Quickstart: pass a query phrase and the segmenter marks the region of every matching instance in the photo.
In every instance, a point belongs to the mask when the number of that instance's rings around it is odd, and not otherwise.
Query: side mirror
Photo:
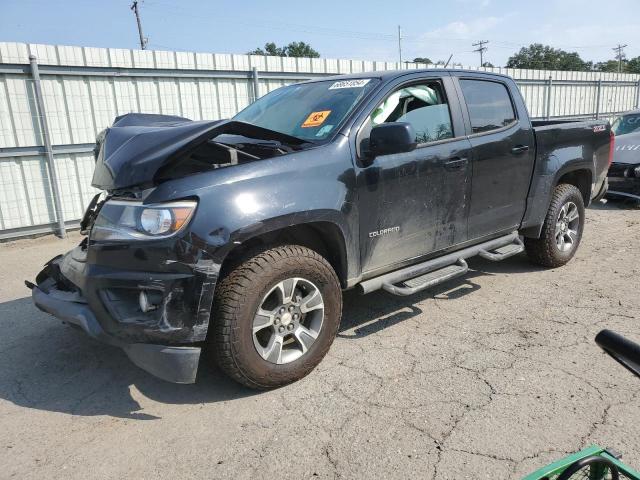
[[[382,155],[409,152],[415,149],[417,145],[415,132],[411,124],[403,122],[393,122],[391,123],[384,123],[373,127],[370,134],[368,153],[373,158]]]

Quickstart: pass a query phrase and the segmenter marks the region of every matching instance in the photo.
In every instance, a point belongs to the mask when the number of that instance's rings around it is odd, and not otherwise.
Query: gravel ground
[[[588,210],[585,237],[576,258],[564,268],[544,271],[529,264],[523,255],[498,263],[472,259],[468,276],[411,298],[397,298],[381,292],[363,296],[346,293],[342,329],[327,357],[315,372],[296,384],[274,391],[257,393],[234,384],[212,368],[202,368],[196,385],[180,386],[157,380],[132,365],[120,350],[98,344],[34,308],[22,280],[33,279],[43,262],[78,242],[77,234],[64,241],[51,237],[0,244],[0,461],[2,478],[313,478],[518,478],[562,456],[593,443],[617,448],[629,464],[640,468],[640,381],[599,350],[592,338],[605,326],[640,341],[638,278],[640,270],[640,210],[601,204]]]

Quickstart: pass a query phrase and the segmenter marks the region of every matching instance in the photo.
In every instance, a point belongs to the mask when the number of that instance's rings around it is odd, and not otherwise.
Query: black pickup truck
[[[498,261],[525,250],[533,262],[548,267],[562,266],[574,256],[583,232],[586,205],[603,192],[611,154],[610,126],[605,122],[531,122],[516,83],[507,76],[477,72],[439,69],[370,73],[321,79],[280,88],[261,98],[228,121],[192,121],[178,117],[137,114],[124,115],[98,137],[93,185],[105,192],[92,201],[81,224],[84,240],[73,250],[50,261],[30,286],[36,306],[102,341],[122,347],[135,364],[168,381],[194,382],[202,348],[209,346],[220,368],[234,379],[253,388],[277,387],[304,377],[321,361],[335,337],[341,317],[342,290],[357,287],[365,294],[381,288],[394,295],[410,295],[467,272],[467,258],[477,255]]]

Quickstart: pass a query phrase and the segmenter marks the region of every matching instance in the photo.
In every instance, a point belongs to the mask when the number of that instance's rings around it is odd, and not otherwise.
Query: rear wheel
[[[540,238],[536,239],[525,238],[525,246],[527,254],[533,262],[546,267],[557,267],[566,264],[574,255],[580,243],[583,231],[585,215],[584,203],[581,193],[574,185],[562,184],[556,187],[553,193],[551,202],[543,226]]]
[[[210,339],[219,367],[232,378],[252,388],[270,388],[284,385],[304,377],[323,359],[333,341],[340,322],[342,302],[340,285],[333,269],[325,259],[314,251],[300,246],[288,245],[273,248],[252,256],[231,271],[218,285],[214,306],[214,328]]]

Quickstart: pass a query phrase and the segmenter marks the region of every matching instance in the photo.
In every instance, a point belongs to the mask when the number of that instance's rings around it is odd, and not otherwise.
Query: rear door
[[[459,73],[453,75],[457,78],[460,94],[466,104],[465,118],[473,153],[473,173],[468,228],[469,239],[472,240],[515,229],[519,226],[526,208],[526,201],[535,159],[534,136],[526,108],[515,84],[507,79],[502,80],[498,77],[474,77]]]
[[[360,120],[356,141],[358,154],[356,166],[360,228],[361,262],[363,271],[368,273],[388,269],[411,259],[464,242],[467,238],[467,216],[471,174],[470,157],[470,144],[466,137],[457,93],[450,76],[436,72],[431,74],[408,75],[392,84],[372,102]],[[417,136],[418,147],[410,152],[380,156],[368,162],[363,156],[362,148],[366,148],[370,131],[374,125],[389,122],[406,122],[412,124]]]

